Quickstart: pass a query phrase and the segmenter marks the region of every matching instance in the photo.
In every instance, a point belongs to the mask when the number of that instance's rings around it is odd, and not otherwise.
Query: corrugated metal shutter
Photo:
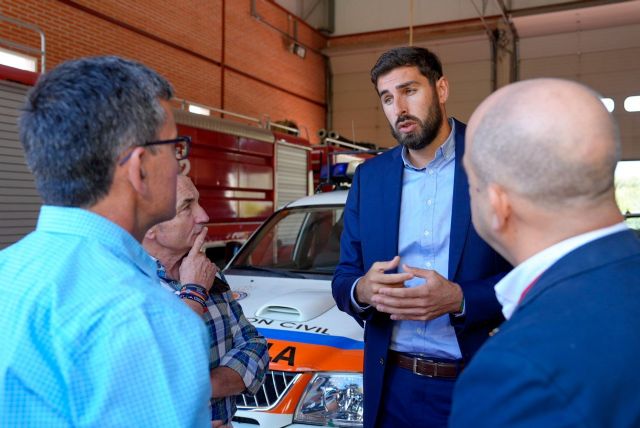
[[[24,103],[26,93],[30,87],[9,82],[0,82],[0,250],[16,242],[35,228],[38,214],[42,202],[35,188],[34,179],[26,165],[22,147],[19,141],[17,123],[20,110]]]
[[[308,164],[307,159],[308,153],[308,148],[302,146],[298,147],[292,144],[276,141],[276,207],[281,207],[290,202],[308,195]]]

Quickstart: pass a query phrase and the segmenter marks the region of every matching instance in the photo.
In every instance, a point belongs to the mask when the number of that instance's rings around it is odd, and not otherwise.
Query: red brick
[[[308,129],[314,141],[315,131],[325,124],[325,73],[323,56],[309,48],[304,60],[288,52],[289,39],[263,22],[259,22],[250,15],[250,0],[182,0],[178,2],[167,0],[75,0],[75,4],[95,13],[90,13],[60,0],[3,0],[1,13],[38,26],[45,32],[47,45],[47,70],[70,58],[92,55],[115,54],[143,62],[167,77],[174,86],[178,97],[252,116],[269,115],[272,120],[289,119]],[[293,35],[292,16],[269,0],[256,0],[257,10],[264,20],[282,32]],[[39,35],[6,23],[0,26],[0,37],[39,48]],[[300,23],[297,31],[299,42],[319,51],[326,46],[327,38]],[[224,60],[226,67],[223,89],[220,63],[223,59],[223,26],[225,30]],[[224,3],[225,17],[221,16]]]

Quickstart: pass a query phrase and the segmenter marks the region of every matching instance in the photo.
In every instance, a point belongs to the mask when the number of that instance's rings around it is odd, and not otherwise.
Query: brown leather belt
[[[414,374],[423,376],[439,378],[456,378],[461,372],[463,368],[463,363],[452,363],[438,362],[427,358],[413,357],[391,350],[389,350],[389,362],[401,368],[412,371]]]

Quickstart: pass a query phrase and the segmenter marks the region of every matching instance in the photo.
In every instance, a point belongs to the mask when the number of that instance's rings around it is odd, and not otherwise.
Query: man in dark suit
[[[630,427],[640,425],[640,371],[634,369],[640,350],[637,312],[640,305],[640,241],[624,224],[614,196],[614,170],[620,155],[620,141],[616,125],[594,92],[578,83],[556,79],[538,79],[509,85],[489,97],[475,112],[470,123],[464,164],[469,175],[474,226],[481,236],[517,267],[495,286],[507,320],[480,350],[456,386],[450,424],[454,427],[551,427],[557,426]]]
[[[465,124],[447,116],[445,106],[450,89],[437,56],[424,48],[406,47],[394,49],[383,54],[372,69],[371,76],[394,136],[401,145],[362,164],[356,172],[344,212],[344,231],[341,238],[341,257],[332,284],[333,294],[338,306],[365,326],[364,399],[364,427],[436,427],[446,425],[454,383],[459,372],[495,326],[503,320],[492,287],[511,267],[479,237],[471,225],[467,179],[461,164],[464,147]]]

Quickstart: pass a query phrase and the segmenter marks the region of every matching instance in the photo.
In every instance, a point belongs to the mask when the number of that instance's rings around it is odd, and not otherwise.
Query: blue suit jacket
[[[480,350],[469,367],[463,373],[455,390],[450,427],[640,427],[640,370],[637,365],[640,352],[640,337],[637,311],[640,306],[640,242],[630,230],[601,238],[571,252],[547,270],[533,286],[513,315]]]
[[[365,323],[365,346],[364,379],[365,398],[364,409],[365,427],[372,427],[377,417],[393,323],[387,315],[371,309],[363,313],[356,313],[351,306],[350,295],[354,281],[365,274],[374,262],[390,260],[398,254],[398,234],[404,164],[401,157],[401,147],[399,146],[364,163],[357,169],[345,208],[340,261],[336,269],[332,285],[333,294],[339,308],[353,317],[361,324]],[[449,260],[449,279],[459,284],[464,292],[466,316],[457,318],[451,318],[464,359],[468,360],[488,336],[488,332],[503,321],[500,306],[496,299],[493,286],[512,267],[480,238],[471,224],[467,177],[461,164],[464,151],[464,136],[466,125],[456,121],[455,150],[455,170]]]

